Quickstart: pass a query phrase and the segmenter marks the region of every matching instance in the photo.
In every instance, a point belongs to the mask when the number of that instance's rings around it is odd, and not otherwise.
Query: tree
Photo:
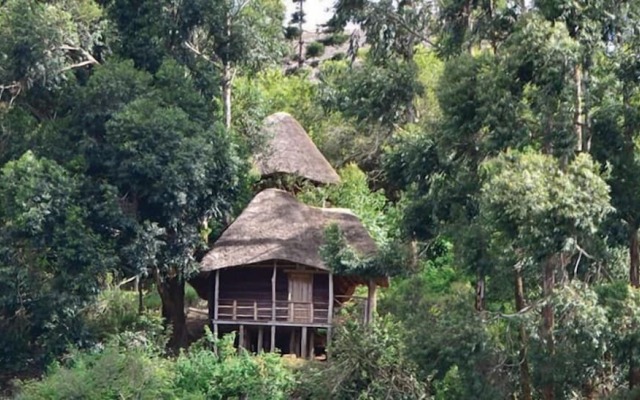
[[[0,196],[1,200],[0,221],[3,230],[0,236],[0,280],[1,298],[0,329],[2,333],[0,356],[8,370],[41,367],[63,351],[69,343],[79,343],[86,339],[81,313],[99,289],[104,272],[117,265],[114,242],[108,235],[92,226],[93,211],[106,204],[91,204],[83,193],[86,181],[69,173],[53,161],[37,157],[29,151],[20,158],[4,165],[0,178]]]
[[[483,166],[486,177],[483,184],[481,202],[481,216],[491,228],[493,246],[510,256],[513,261],[531,263],[540,271],[543,302],[540,335],[546,347],[545,355],[553,361],[556,353],[554,311],[552,300],[558,273],[565,282],[568,275],[567,268],[569,264],[578,266],[583,256],[588,255],[583,246],[593,240],[603,219],[612,209],[609,203],[609,188],[599,174],[599,169],[586,154],[578,155],[564,170],[556,159],[545,155],[533,153],[516,153],[510,152],[486,162]],[[543,368],[547,382],[541,387],[543,398],[550,399],[557,395],[557,388],[553,383],[553,370],[548,366]],[[516,302],[522,302],[521,298],[516,298]]]
[[[243,169],[241,161],[235,159],[233,147],[228,138],[207,112],[207,101],[193,89],[193,82],[185,73],[185,69],[174,62],[168,60],[159,69],[152,85],[145,94],[134,99],[113,115],[106,124],[103,142],[98,143],[100,157],[89,160],[95,170],[117,188],[121,204],[138,226],[130,240],[137,241],[136,233],[153,236],[162,243],[152,265],[145,266],[153,271],[163,303],[163,314],[173,325],[171,346],[178,347],[185,345],[184,283],[197,269],[196,252],[206,245],[200,232],[212,218],[219,218],[229,209],[242,185],[238,177]]]
[[[0,45],[0,106],[7,102],[9,106],[28,91],[34,92],[39,91],[46,93],[50,89],[63,86],[71,73],[99,63],[99,45],[102,32],[101,20],[102,12],[101,8],[90,0],[84,0],[69,3],[25,1],[12,0],[0,3],[0,35],[5,38]],[[47,117],[46,107],[42,109],[33,107],[32,112],[39,120]]]

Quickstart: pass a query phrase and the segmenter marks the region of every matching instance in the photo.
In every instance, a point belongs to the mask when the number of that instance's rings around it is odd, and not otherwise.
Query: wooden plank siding
[[[274,310],[272,286],[273,274],[273,263],[258,264],[218,270],[219,277],[218,300],[214,307],[217,311],[216,323],[224,323],[224,321],[247,321],[267,323],[274,322],[290,326],[298,326],[307,322],[311,326],[324,326],[330,323],[329,312],[329,276],[328,272],[316,269],[301,267],[294,264],[277,262],[275,285],[275,310]],[[313,285],[311,291],[311,301],[289,301],[289,275],[298,273],[313,273]],[[293,319],[294,311],[299,317]]]

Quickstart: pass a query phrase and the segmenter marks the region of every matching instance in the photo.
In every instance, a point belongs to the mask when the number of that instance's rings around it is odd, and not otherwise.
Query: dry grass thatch
[[[263,132],[267,138],[267,142],[264,152],[260,152],[254,155],[255,164],[262,176],[267,176],[275,174],[294,174],[315,182],[328,184],[341,182],[339,176],[315,145],[301,125],[290,115],[283,112],[279,112],[267,117],[263,124]]]
[[[212,250],[202,259],[202,272],[272,260],[280,260],[328,270],[319,253],[320,248],[324,242],[325,229],[332,223],[338,224],[349,244],[364,256],[376,253],[375,243],[357,217],[346,209],[325,209],[308,206],[301,203],[289,193],[276,189],[266,189],[258,194],[235,221],[231,224],[214,245]]]

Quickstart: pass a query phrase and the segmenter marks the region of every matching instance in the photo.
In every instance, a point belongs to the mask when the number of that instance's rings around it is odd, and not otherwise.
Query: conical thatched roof
[[[320,248],[324,241],[325,228],[332,223],[338,224],[348,243],[365,256],[377,252],[375,243],[357,217],[346,209],[327,209],[311,207],[301,203],[289,193],[276,189],[266,189],[258,194],[235,221],[227,229],[216,242],[211,250],[201,262],[202,272],[272,260],[281,260],[327,270],[327,268],[319,253]]]
[[[290,115],[283,112],[279,112],[267,117],[263,123],[263,132],[268,140],[263,151],[254,155],[255,163],[261,175],[266,176],[280,173],[297,175],[319,183],[337,183],[341,180],[336,172],[315,145],[301,125]]]

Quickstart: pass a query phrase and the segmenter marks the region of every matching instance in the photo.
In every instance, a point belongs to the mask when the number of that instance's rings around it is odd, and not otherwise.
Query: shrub
[[[274,353],[261,353],[257,355],[251,355],[245,351],[238,352],[233,346],[235,335],[227,335],[221,340],[214,341],[213,337],[207,327],[205,338],[180,355],[176,361],[175,376],[175,392],[179,399],[189,397],[213,399],[241,398],[254,399],[287,399],[294,384],[293,374],[284,364],[280,356]],[[215,344],[217,348],[217,353],[210,349]]]
[[[88,330],[93,340],[102,341],[113,335],[127,331],[143,331],[150,335],[158,334],[162,329],[161,318],[159,314],[156,310],[150,310],[142,314],[139,313],[138,304],[138,296],[137,292],[122,290],[118,288],[108,288],[100,293],[95,302],[84,311],[85,317]]]
[[[332,61],[341,61],[346,59],[347,57],[346,53],[342,52],[337,52],[339,53],[335,53],[331,58]]]
[[[20,383],[17,399],[27,400],[62,399],[126,399],[130,398],[143,399],[171,398],[172,369],[169,361],[160,357],[158,352],[142,346],[133,346],[126,348],[113,341],[100,351],[73,351],[64,364],[55,364],[50,367],[44,379]]]
[[[334,33],[330,35],[319,40],[317,40],[325,46],[337,46],[341,45],[345,43],[349,40],[349,35],[342,33]]]
[[[325,46],[321,43],[316,41],[317,42],[312,42],[307,45],[306,50],[306,57],[309,58],[319,57],[323,55],[325,50]]]
[[[298,39],[301,35],[301,30],[296,26],[287,26],[285,29],[285,37],[287,40],[291,40]]]
[[[298,379],[300,383],[293,398],[308,399],[333,399],[337,400],[358,399],[426,399],[425,387],[414,375],[415,367],[407,358],[398,325],[387,319],[382,319],[365,326],[352,320],[344,325],[337,327],[334,340],[330,350],[330,360],[326,365],[312,364],[300,370]]]

